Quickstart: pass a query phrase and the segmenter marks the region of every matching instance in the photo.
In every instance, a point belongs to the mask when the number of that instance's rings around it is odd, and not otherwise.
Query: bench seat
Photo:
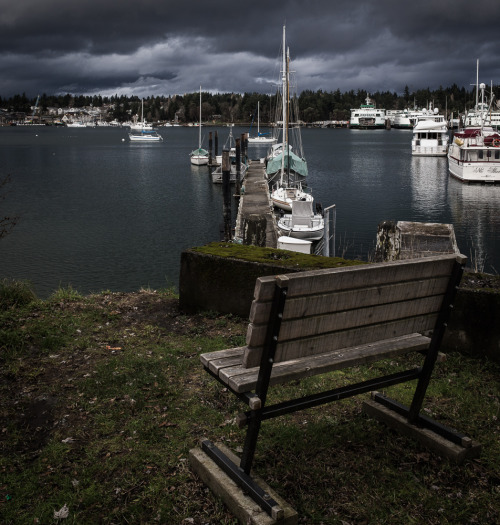
[[[418,333],[403,336],[349,348],[341,349],[332,352],[276,363],[273,367],[269,385],[275,385],[344,368],[365,364],[387,358],[391,358],[411,352],[416,351],[422,352],[427,350],[431,339]],[[247,392],[255,389],[260,366],[245,368],[242,361],[247,347],[239,347],[202,354],[200,358],[203,365],[207,368],[234,392],[239,393]]]

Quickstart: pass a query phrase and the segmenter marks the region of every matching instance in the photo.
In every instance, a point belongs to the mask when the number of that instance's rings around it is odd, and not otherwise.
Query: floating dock
[[[274,248],[277,248],[278,240],[278,230],[269,191],[268,184],[265,172],[265,165],[257,160],[252,160],[243,180],[236,224],[235,237],[241,240],[243,244]]]

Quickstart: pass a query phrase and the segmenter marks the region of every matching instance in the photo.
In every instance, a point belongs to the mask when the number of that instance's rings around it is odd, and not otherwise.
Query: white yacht
[[[349,124],[351,129],[385,129],[386,125],[386,110],[378,108],[368,95],[364,105],[363,103],[359,109],[351,109],[350,121]]]
[[[446,156],[448,148],[449,140],[448,130],[446,121],[443,115],[440,115],[436,107],[434,110],[425,111],[418,119],[413,129],[412,148],[412,155],[417,156]]]

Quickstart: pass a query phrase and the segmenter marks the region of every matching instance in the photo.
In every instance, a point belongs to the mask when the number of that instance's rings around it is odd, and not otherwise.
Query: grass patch
[[[34,292],[31,284],[27,281],[7,279],[7,278],[0,279],[0,310],[5,310],[12,307],[26,306],[37,299],[35,292]]]
[[[302,268],[306,270],[329,268],[366,264],[365,262],[350,260],[339,258],[310,255],[284,250],[223,242],[213,242],[203,246],[190,249],[194,252],[226,258],[233,258],[253,262],[283,266],[283,268]]]
[[[202,370],[198,357],[201,352],[244,345],[247,321],[213,312],[189,317],[178,312],[178,298],[170,291],[145,290],[131,294],[105,292],[83,297],[71,290],[61,291],[46,301],[33,301],[0,311],[0,514],[4,524],[33,523],[54,523],[54,512],[67,505],[70,513],[63,523],[101,523],[236,524],[235,518],[189,469],[187,452],[203,437],[223,441],[238,453],[245,434],[232,421],[243,405]],[[302,524],[414,523],[439,524],[500,522],[499,365],[453,353],[436,368],[425,407],[431,416],[472,436],[484,445],[481,457],[458,467],[372,420],[360,416],[363,396],[264,422],[256,456],[255,470],[298,511]],[[409,357],[316,377],[275,388],[271,396],[282,399],[292,392],[307,394],[331,384],[339,385],[396,371],[413,363]],[[410,384],[392,386],[387,393],[406,403],[411,398]]]

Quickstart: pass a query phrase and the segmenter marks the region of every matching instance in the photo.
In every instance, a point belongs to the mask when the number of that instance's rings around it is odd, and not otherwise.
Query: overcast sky
[[[500,84],[500,0],[251,0],[247,1],[127,0],[0,0],[0,96],[5,97],[24,92],[32,98],[38,94],[169,95],[196,92],[201,84],[204,91],[274,93],[279,74],[279,55],[284,24],[299,93],[304,89],[328,91],[358,89],[402,92],[407,84],[410,90],[456,85],[468,87],[476,82],[476,60],[479,59],[479,82]]]

